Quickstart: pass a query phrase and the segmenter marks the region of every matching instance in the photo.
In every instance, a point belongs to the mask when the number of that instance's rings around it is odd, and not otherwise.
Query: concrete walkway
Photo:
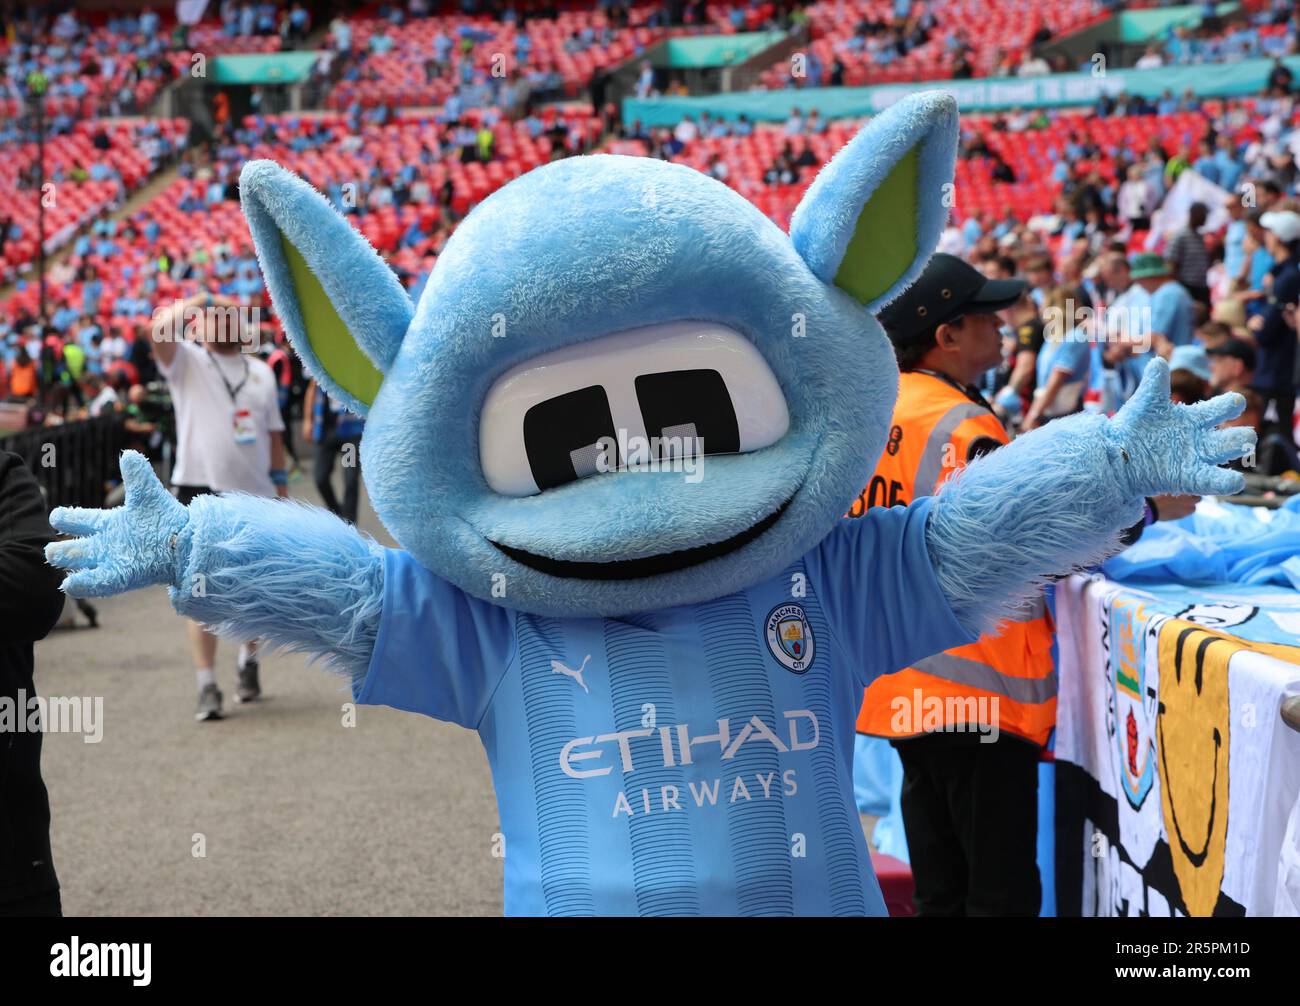
[[[341,679],[306,666],[301,656],[271,658],[262,662],[263,702],[247,706],[233,705],[235,646],[223,642],[218,652],[218,683],[226,697],[227,719],[201,725],[193,720],[195,684],[183,621],[172,610],[162,587],[98,601],[100,627],[56,631],[36,648],[36,681],[42,695],[102,697],[102,741],[90,744],[74,734],[46,734],[43,767],[51,797],[53,848],[67,915],[495,915],[501,912],[502,860],[493,856],[498,818],[485,756],[475,734],[422,717],[379,707],[358,707],[353,727],[343,726],[343,707],[351,698]],[[319,501],[308,477],[292,483],[293,496]],[[360,525],[387,542],[367,504]],[[201,835],[206,855],[193,855]]]

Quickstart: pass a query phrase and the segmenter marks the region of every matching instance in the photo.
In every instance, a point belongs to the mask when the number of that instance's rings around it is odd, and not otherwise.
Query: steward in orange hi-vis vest
[[[867,689],[857,724],[857,732],[895,739],[954,728],[960,724],[994,726],[1044,746],[1055,723],[1057,681],[1050,651],[1054,628],[1041,596],[1034,609],[1002,624],[996,634],[986,634],[972,644],[931,656],[904,670],[877,678]],[[871,506],[907,505],[918,497],[934,494],[940,485],[973,458],[1009,442],[1003,426],[983,400],[966,392],[955,380],[930,370],[903,372],[889,439],[873,476],[846,516],[859,517]]]

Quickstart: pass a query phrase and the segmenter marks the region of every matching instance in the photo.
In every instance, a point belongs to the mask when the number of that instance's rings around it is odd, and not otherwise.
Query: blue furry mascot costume
[[[268,161],[248,163],[241,177],[242,202],[276,309],[296,350],[324,389],[368,420],[360,452],[374,509],[403,549],[387,550],[329,513],[298,504],[237,495],[203,496],[182,508],[135,453],[122,457],[127,503],[112,511],[58,509],[51,521],[74,538],[49,547],[70,595],[96,596],[167,583],[176,611],[229,633],[315,654],[350,677],[354,698],[442,718],[478,731],[491,764],[506,843],[505,902],[509,914],[885,914],[854,805],[851,776],[855,712],[871,678],[974,639],[1048,578],[1103,558],[1141,514],[1145,494],[1239,492],[1242,476],[1217,467],[1251,448],[1252,431],[1214,429],[1244,406],[1235,394],[1187,408],[1169,402],[1167,365],[1153,362],[1137,395],[1114,419],[1084,414],[1055,422],[976,462],[935,497],[841,521],[883,448],[899,377],[890,345],[873,314],[918,276],[942,232],[958,134],[956,103],[927,92],[901,101],[869,123],[814,180],[785,235],[737,193],[693,169],[656,160],[606,155],[559,160],[519,178],[482,203],[455,231],[415,306],[381,259],[311,187]],[[669,444],[679,437],[709,456],[651,448],[652,460],[696,461],[698,478],[649,463],[634,441]]]

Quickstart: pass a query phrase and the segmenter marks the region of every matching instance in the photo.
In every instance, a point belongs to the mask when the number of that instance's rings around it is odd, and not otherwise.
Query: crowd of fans
[[[627,31],[663,32],[705,22],[733,30],[814,25],[825,4],[619,5],[560,11],[463,5],[461,15],[439,14],[420,0],[314,25],[302,4],[238,3],[226,0],[196,32],[296,44],[317,27],[328,28],[329,113],[253,115],[221,122],[210,146],[187,149],[183,132],[157,120],[79,121],[75,111],[51,118],[46,178],[62,184],[108,184],[112,191],[66,226],[67,250],[47,270],[43,319],[36,285],[9,264],[18,285],[0,298],[0,399],[22,400],[49,422],[133,405],[153,376],[147,349],[157,308],[205,291],[271,313],[238,200],[238,171],[249,158],[271,157],[307,178],[380,249],[414,297],[460,218],[496,188],[544,161],[597,148],[680,161],[735,187],[783,226],[815,172],[852,135],[859,123],[826,119],[811,105],[774,124],[688,115],[672,129],[620,122],[610,108],[546,103],[555,82],[535,78],[531,52],[500,76],[483,72],[490,38],[472,26],[490,19],[492,44],[555,36],[569,55],[608,49]],[[1007,361],[982,388],[1010,422],[1023,430],[1080,407],[1116,409],[1132,391],[1145,361],[1155,352],[1178,361],[1177,393],[1189,401],[1230,384],[1251,389],[1248,416],[1271,417],[1275,467],[1293,467],[1294,317],[1284,301],[1296,279],[1300,131],[1291,74],[1280,61],[1259,97],[1218,101],[1168,93],[1155,99],[1110,94],[1089,110],[1020,110],[964,117],[953,218],[940,246],[993,274],[1030,277],[1034,295],[1007,314]],[[985,1],[953,5],[857,3],[850,50],[881,67],[880,38],[931,45],[960,54],[965,18]],[[162,20],[148,11],[90,26],[62,15],[45,29],[85,56],[145,32],[158,41]],[[363,89],[382,62],[417,37],[420,80],[441,95],[434,109],[412,109],[425,92],[394,98]],[[16,194],[35,184],[20,123],[3,123],[0,140]],[[30,221],[0,203],[0,266],[21,241],[31,251]],[[113,211],[125,194],[175,159],[177,173],[150,201],[125,213]],[[23,74],[24,60],[61,58],[16,27],[8,53],[11,83]],[[1248,31],[1295,49],[1295,18],[1277,33],[1278,6],[1251,11]],[[140,52],[149,67],[165,63],[179,34]],[[52,156],[61,137],[80,145],[68,157]],[[849,82],[832,64],[821,69],[825,83]],[[1209,40],[1231,38],[1241,30],[1229,24]],[[94,77],[84,62],[63,76]],[[272,321],[263,344],[269,353],[277,345]]]
[[[42,6],[0,10],[0,118],[29,139],[35,127],[29,116],[32,96],[41,94],[53,127],[67,129],[80,118],[145,114],[161,89],[191,68],[192,54],[215,55],[293,48],[305,42],[311,28],[310,14],[302,3],[241,2],[224,0],[209,19],[194,26],[180,22],[169,12],[144,8],[138,12],[108,13],[96,21],[70,7],[53,16]]]
[[[1179,65],[1221,63],[1253,58],[1278,58],[1296,53],[1296,34],[1300,24],[1300,9],[1290,0],[1269,0],[1253,10],[1239,9],[1221,21],[1216,18],[1195,27],[1175,25],[1168,29],[1165,38],[1147,48],[1137,62],[1139,68],[1152,68],[1167,65]]]
[[[1063,33],[1076,30],[1107,16],[1107,6],[1099,0],[1055,0],[1052,4],[1029,0],[822,0],[807,7],[803,15],[812,30],[813,39],[804,62],[774,67],[762,76],[765,87],[855,86],[882,83],[998,75],[1037,74],[1073,69],[1060,55],[1052,62],[1040,55],[1037,46]]]

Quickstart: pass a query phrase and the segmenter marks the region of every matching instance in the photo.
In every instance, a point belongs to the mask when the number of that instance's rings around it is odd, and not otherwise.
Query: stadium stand
[[[824,0],[806,9],[814,35],[806,63],[797,77],[793,63],[775,66],[762,76],[765,87],[840,85],[850,86],[1015,73],[1028,56],[1033,43],[1085,27],[1107,16],[1107,7],[1098,0],[962,0],[958,2],[926,1],[912,5],[908,16],[898,17],[893,0]]]
[[[25,76],[34,68],[47,73],[45,165],[58,197],[46,208],[47,250],[66,249],[49,268],[45,286],[48,330],[56,340],[92,330],[119,348],[159,304],[206,288],[260,303],[264,292],[238,202],[237,173],[246,159],[270,157],[319,186],[384,255],[407,286],[417,289],[458,221],[493,190],[550,159],[596,150],[672,159],[724,180],[783,228],[815,171],[858,129],[858,120],[824,121],[811,106],[778,125],[701,119],[647,132],[578,100],[595,71],[628,63],[660,38],[705,27],[720,33],[808,23],[826,80],[839,58],[842,83],[951,76],[964,50],[974,74],[1023,61],[1036,41],[1088,24],[1106,10],[1093,0],[913,3],[909,19],[895,16],[905,3],[858,0],[793,7],[764,3],[697,6],[648,3],[626,7],[565,3],[552,19],[531,10],[436,14],[418,0],[405,9],[373,7],[317,25],[315,39],[333,53],[319,64],[325,111],[234,117],[210,144],[188,148],[186,120],[108,116],[114,89],[135,89],[117,108],[147,105],[167,76],[148,68],[180,65],[192,51],[271,51],[301,42],[312,28],[309,17],[292,20],[298,5],[223,4],[188,31],[160,16],[152,37],[161,41],[144,62],[117,58],[122,47],[142,38],[142,16],[54,20],[35,32],[14,29],[0,49],[5,68],[0,125],[0,282],[15,284],[0,296],[0,333],[7,359],[36,324],[41,301],[29,269],[36,253],[32,128]],[[1063,256],[1075,240],[1120,240],[1138,248],[1146,235],[1117,217],[1117,192],[1131,166],[1139,165],[1160,195],[1181,169],[1194,164],[1211,180],[1263,179],[1285,194],[1295,188],[1295,105],[1273,98],[1198,101],[1185,95],[1146,100],[1118,94],[1089,109],[1023,110],[964,116],[953,227],[971,247],[986,236],[1018,235]],[[1296,51],[1296,16],[1257,2],[1243,20],[1198,33],[1198,42],[1218,44],[1248,29],[1275,51]],[[176,159],[175,170],[147,200],[112,219],[123,199]],[[878,41],[912,29],[923,29],[925,40],[881,62]],[[503,77],[492,74],[491,56],[504,51],[518,60]],[[788,84],[784,59],[763,77],[771,87]],[[1226,51],[1202,45],[1200,57]]]
[[[67,244],[75,232],[109,209],[118,205],[127,194],[139,188],[160,166],[185,145],[189,126],[185,120],[114,119],[101,121],[85,120],[76,123],[67,133],[48,137],[45,147],[45,199],[47,251]],[[19,268],[35,259],[37,248],[36,218],[39,212],[35,167],[36,143],[9,139],[0,145],[0,188],[14,195],[0,203],[0,227],[8,223],[6,238],[0,251],[0,281],[11,279]]]

